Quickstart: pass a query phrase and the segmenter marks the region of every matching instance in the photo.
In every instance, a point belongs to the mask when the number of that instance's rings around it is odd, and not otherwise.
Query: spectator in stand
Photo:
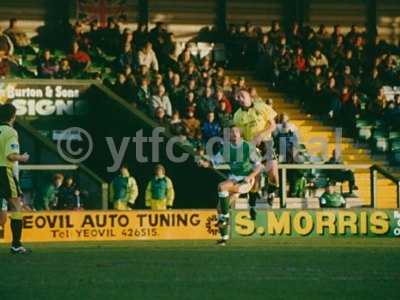
[[[60,188],[59,186],[57,209],[60,210],[69,210],[81,208],[82,204],[80,200],[80,191],[77,187],[74,181],[73,177],[67,177],[63,183],[63,184]]]
[[[229,76],[224,76],[223,84],[222,85],[222,89],[224,93],[225,96],[229,98],[233,97],[232,91],[233,92],[231,83],[230,78]]]
[[[320,49],[316,49],[314,52],[314,54],[309,57],[309,59],[308,63],[310,66],[311,67],[318,67],[327,68],[329,64],[329,63],[326,57],[321,51]]]
[[[350,169],[346,170],[327,170],[325,171],[331,182],[335,183],[338,182],[343,183],[347,181],[349,186],[349,194],[353,196],[353,191],[358,190],[358,187],[356,186],[354,174]],[[336,153],[335,149],[334,151],[333,149],[332,155],[326,163],[327,164],[342,164],[343,162],[341,159],[340,154]]]
[[[152,96],[151,100],[153,109],[154,111],[159,107],[163,108],[167,116],[172,116],[172,106],[169,98],[166,92],[164,85],[160,85],[158,89],[158,93]]]
[[[146,189],[145,198],[145,206],[153,210],[162,210],[171,209],[173,206],[175,195],[173,184],[170,178],[166,176],[166,172],[164,166],[160,165],[156,165],[154,172],[154,176],[149,182]]]
[[[130,43],[125,43],[123,47],[123,50],[121,54],[120,53],[116,60],[116,68],[117,70],[121,70],[126,66],[128,66],[133,68],[137,67],[135,65],[136,61],[135,59],[135,55],[132,49],[132,47]]]
[[[156,73],[153,80],[152,81],[152,85],[151,83],[150,87],[152,94],[157,94],[159,90],[160,85],[163,85],[164,83],[163,76],[161,74],[157,73]]]
[[[93,50],[94,52],[98,52],[99,47],[101,47],[101,41],[102,43],[101,36],[101,31],[99,28],[99,24],[98,20],[93,20],[90,24],[90,30],[84,34],[87,41],[87,45],[89,50]]]
[[[70,65],[69,60],[65,58],[64,58],[60,60],[58,72],[56,74],[56,78],[63,79],[69,79],[73,77],[72,72]]]
[[[90,59],[89,55],[85,52],[80,50],[80,48],[78,42],[74,41],[71,48],[71,52],[67,57],[71,67],[71,71],[75,74],[78,74],[87,70],[90,64]]]
[[[158,122],[158,123],[161,127],[168,128],[170,124],[170,119],[168,115],[166,115],[165,111],[166,110],[161,107],[157,107],[154,114],[155,121]]]
[[[184,73],[188,66],[190,65],[194,65],[195,63],[195,59],[193,55],[192,55],[189,47],[189,43],[187,43],[185,48],[182,52],[178,57],[178,63],[179,69],[181,73]]]
[[[168,94],[170,98],[172,105],[176,108],[178,108],[184,102],[185,92],[185,88],[181,83],[180,75],[178,73],[174,73],[172,78],[172,82],[171,85],[168,90]]]
[[[36,198],[34,202],[34,208],[39,211],[44,210],[49,210],[53,209],[57,207],[59,195],[58,195],[60,187],[63,185],[64,178],[63,174],[59,173],[55,173],[53,177],[51,183],[47,186],[45,188],[41,197]]]
[[[186,130],[183,122],[181,118],[180,119],[180,114],[178,110],[175,110],[172,115],[172,117],[169,126],[171,133],[176,136],[179,136],[185,133]]]
[[[10,61],[6,58],[6,56],[1,53],[0,54],[0,78],[4,78],[8,77],[11,73],[11,65]]]
[[[264,100],[258,95],[257,90],[255,87],[251,87],[249,91],[250,96],[252,99],[253,103],[256,102],[263,102],[264,104]]]
[[[125,99],[127,98],[128,92],[128,87],[127,80],[124,74],[125,73],[118,73],[117,75],[117,79],[114,84],[113,83],[112,89],[116,94]]]
[[[119,27],[117,23],[112,16],[107,19],[107,24],[105,28],[100,29],[101,42],[101,46],[100,48],[108,55],[116,56],[120,50],[121,48],[121,35]]]
[[[344,71],[343,73],[339,78],[339,86],[343,86],[342,87],[346,86],[353,90],[358,86],[358,82],[354,76],[352,75],[351,68],[348,64],[344,67]]]
[[[225,76],[225,71],[223,67],[217,67],[216,72],[213,77],[214,81],[215,82],[217,86],[222,86]]]
[[[149,80],[145,77],[141,79],[140,84],[137,90],[136,95],[136,101],[137,107],[146,113],[150,113],[152,111],[151,108],[151,95],[149,85]]]
[[[196,79],[193,78],[187,81],[186,82],[186,94],[190,92],[192,92],[196,99],[199,95],[199,88],[198,88]]]
[[[194,92],[190,91],[191,92],[187,92],[186,96],[183,101],[182,103],[178,103],[177,108],[180,111],[181,115],[185,115],[187,111],[188,108],[191,107],[195,109],[196,112],[196,107],[197,105],[195,96]]]
[[[84,30],[82,22],[78,21],[77,21],[73,27],[72,30],[72,36],[71,41],[74,41],[78,43],[80,48],[86,51],[88,50],[88,39],[87,41],[85,34],[84,36],[83,30]]]
[[[200,121],[196,118],[194,113],[196,108],[192,107],[188,107],[186,116],[183,120],[183,123],[186,129],[188,139],[195,144],[199,143],[198,142],[201,138]]]
[[[321,196],[319,199],[321,209],[322,208],[336,208],[345,207],[346,203],[346,202],[342,195],[339,193],[335,191],[335,187],[333,184],[329,184],[325,191]]]
[[[296,47],[296,52],[293,61],[293,67],[294,73],[298,76],[302,73],[306,71],[307,64],[306,59],[304,55],[304,52],[302,47],[298,47],[297,49]]]
[[[153,71],[158,72],[159,69],[158,60],[153,50],[151,42],[147,42],[143,48],[138,52],[138,65],[146,65],[149,69]]]
[[[207,113],[206,121],[204,122],[203,123],[201,130],[202,131],[202,135],[203,143],[207,143],[209,139],[220,136],[221,134],[221,127],[219,123],[215,118],[215,113],[211,111]]]
[[[269,38],[271,42],[273,45],[277,45],[280,39],[284,34],[281,29],[279,21],[275,20],[272,23],[271,29],[268,33]]]
[[[199,97],[201,98],[197,101],[197,114],[200,120],[205,120],[208,112],[212,111],[213,112],[216,110],[217,106],[217,102],[216,100],[213,96],[212,89],[208,86],[205,90],[203,97]]]
[[[387,103],[388,101],[384,91],[383,87],[379,89],[378,94],[375,98],[372,98],[369,104],[369,110],[371,113],[373,115],[377,117],[381,117],[387,105]]]
[[[272,58],[275,50],[274,47],[270,41],[268,34],[263,34],[262,39],[258,42],[257,49],[257,54],[258,60],[256,70],[258,76],[262,79],[270,79],[269,75],[267,75],[271,72],[272,66]]]
[[[19,28],[17,18],[13,18],[9,20],[9,26],[4,32],[4,34],[8,35],[11,39],[17,52],[19,51],[23,55],[36,53],[35,52],[31,46],[31,42],[29,38],[25,32]]]
[[[148,81],[149,87],[150,85],[152,77],[153,78],[152,74],[150,74],[149,68],[145,65],[141,65],[139,68],[139,70],[136,76],[136,81],[140,83],[143,78],[146,78]]]
[[[230,102],[227,97],[226,97],[222,88],[218,88],[217,91],[216,96],[216,100],[219,104],[219,102],[224,102],[225,104],[225,109],[228,113],[232,113],[232,106]]]
[[[232,124],[232,115],[231,113],[227,111],[226,102],[222,101],[221,100],[218,104],[218,107],[216,111],[216,118],[221,126],[222,129],[227,128],[229,128]]]
[[[37,63],[37,67],[38,77],[41,78],[53,78],[57,76],[57,73],[59,69],[59,65],[55,59],[51,57],[51,53],[49,49],[45,49],[42,56],[43,57],[39,57]]]
[[[137,30],[133,32],[133,43],[135,46],[136,50],[142,49],[145,45],[148,40],[148,33],[147,24],[143,23],[139,23]]]
[[[346,129],[348,129],[350,134],[354,136],[356,133],[356,120],[360,118],[361,112],[361,105],[359,97],[357,93],[353,93],[350,100],[345,103],[342,107],[342,111],[343,125]]]
[[[127,166],[123,165],[120,169],[120,174],[112,180],[110,187],[111,189],[110,194],[112,195],[110,196],[112,203],[112,207],[116,210],[129,210],[133,209],[134,205],[139,193],[138,186],[134,177],[130,175],[130,173]]]

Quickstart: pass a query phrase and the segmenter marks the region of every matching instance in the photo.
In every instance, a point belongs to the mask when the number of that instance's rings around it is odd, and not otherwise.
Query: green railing
[[[376,165],[374,165],[370,167],[371,185],[371,193],[372,207],[376,207],[376,205],[378,189],[377,182],[378,184],[378,174],[382,175],[383,176],[387,179],[393,182],[396,186],[396,192],[397,208],[400,208],[400,177],[395,176],[380,166]]]

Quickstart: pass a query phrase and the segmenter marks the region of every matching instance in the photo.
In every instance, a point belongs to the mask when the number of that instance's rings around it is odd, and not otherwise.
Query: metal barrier
[[[397,198],[397,208],[400,208],[400,177],[395,176],[386,170],[381,167],[377,165],[373,165],[370,167],[371,185],[371,193],[372,207],[376,207],[377,193],[377,189],[378,173],[382,175],[387,179],[391,180],[396,186]]]

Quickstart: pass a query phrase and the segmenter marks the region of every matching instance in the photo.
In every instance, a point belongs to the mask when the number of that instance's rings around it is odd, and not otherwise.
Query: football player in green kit
[[[220,183],[218,187],[218,221],[221,238],[217,243],[224,246],[229,238],[228,225],[229,227],[229,210],[231,201],[235,196],[248,193],[253,187],[256,181],[256,178],[262,170],[261,158],[258,154],[255,146],[243,140],[241,136],[239,127],[230,127],[230,141],[228,145],[224,145],[219,153],[209,160],[202,158],[198,161],[199,166],[204,167],[214,167],[221,164],[228,164],[230,168],[230,173],[227,180]]]

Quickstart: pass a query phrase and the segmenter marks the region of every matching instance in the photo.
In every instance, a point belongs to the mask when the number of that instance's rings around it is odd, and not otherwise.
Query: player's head
[[[242,107],[247,108],[251,106],[252,104],[252,99],[250,95],[247,91],[243,90],[239,92],[238,96],[238,100],[241,106]]]
[[[59,173],[57,173],[53,175],[53,182],[57,187],[61,186],[64,180],[64,178],[63,174]]]
[[[129,175],[129,170],[127,166],[128,165],[122,165],[120,169],[120,174],[124,177],[128,177]]]
[[[156,178],[157,177],[163,177],[165,174],[165,169],[163,165],[159,164],[157,165],[156,165],[154,170]]]
[[[72,176],[68,176],[65,180],[65,184],[67,187],[71,187],[74,183],[74,178]]]
[[[241,134],[240,130],[237,126],[233,126],[231,127],[230,128],[230,139],[231,143],[235,144],[239,144],[239,143],[241,140]]]
[[[13,124],[16,118],[16,110],[15,106],[9,103],[7,103],[1,106],[0,107],[0,122],[2,123],[6,123]]]

